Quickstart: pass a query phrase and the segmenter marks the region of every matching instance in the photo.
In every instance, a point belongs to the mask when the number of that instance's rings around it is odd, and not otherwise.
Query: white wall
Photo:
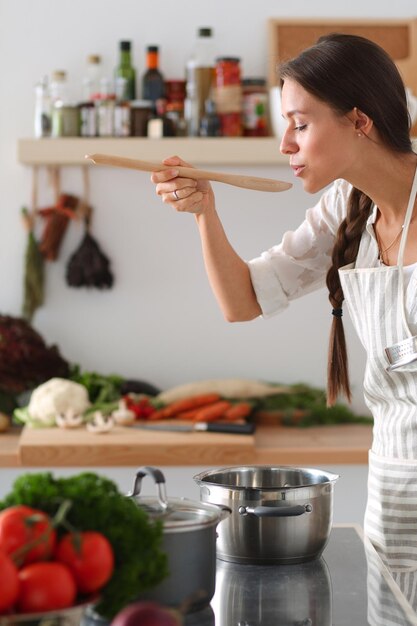
[[[102,293],[66,288],[64,277],[66,261],[81,239],[81,226],[73,224],[67,233],[59,261],[48,266],[46,304],[37,314],[33,323],[49,343],[57,343],[65,357],[85,368],[145,379],[163,388],[202,378],[242,376],[284,382],[304,381],[324,387],[327,338],[331,315],[325,290],[294,303],[288,311],[268,322],[260,320],[247,324],[229,325],[222,319],[207,284],[200,253],[200,245],[192,215],[177,215],[158,201],[146,175],[114,170],[98,169],[92,173],[91,201],[95,209],[93,233],[111,259],[116,279],[114,290]],[[256,4],[239,0],[185,0],[150,2],[134,0],[0,0],[0,74],[1,80],[0,161],[1,212],[0,217],[0,313],[20,315],[22,295],[22,276],[25,239],[19,216],[20,207],[30,201],[30,170],[17,162],[16,147],[18,138],[32,136],[33,86],[40,76],[60,67],[67,70],[76,96],[88,53],[100,53],[110,74],[116,62],[118,40],[129,37],[134,43],[134,60],[140,74],[144,68],[144,47],[150,43],[161,43],[162,69],[167,78],[180,77],[198,25],[213,25],[219,53],[240,55],[245,76],[266,75],[268,59],[266,18],[328,17],[389,18],[413,17],[416,13],[415,0],[397,0],[396,5],[373,0],[352,0],[348,7],[326,0],[303,0],[291,5],[265,0]],[[297,226],[307,208],[315,201],[298,187],[280,197],[217,186],[218,207],[233,244],[245,258],[251,257],[278,241],[285,230]],[[354,406],[363,411],[362,392],[363,353],[349,327]],[[285,167],[245,167],[238,171],[269,177],[289,178],[290,172]],[[77,168],[68,168],[63,174],[63,190],[80,194],[82,178]],[[44,179],[40,201],[43,206],[51,202],[52,194]]]
[[[349,466],[335,466],[321,466],[321,469],[336,473],[340,476],[334,487],[334,511],[333,515],[334,523],[355,523],[362,526],[365,509],[367,493],[367,467],[355,465]],[[211,468],[205,466],[199,467],[161,467],[166,480],[167,495],[171,498],[184,497],[194,500],[200,500],[199,489],[192,477]],[[133,487],[136,468],[118,467],[110,468],[59,468],[54,470],[54,475],[65,477],[77,474],[83,471],[94,471],[115,481],[123,494],[131,491]],[[20,469],[0,469],[0,500],[9,492],[16,478],[22,474]],[[142,481],[141,495],[156,495],[156,488],[151,478]],[[24,472],[34,472],[47,471],[40,468],[30,469],[26,468]]]

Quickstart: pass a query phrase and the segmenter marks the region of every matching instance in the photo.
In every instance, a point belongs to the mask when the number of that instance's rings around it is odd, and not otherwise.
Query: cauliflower
[[[44,426],[48,425],[52,426],[56,424],[56,416],[59,414],[65,414],[69,409],[76,415],[83,414],[90,405],[88,394],[86,387],[78,383],[62,378],[53,378],[40,385],[32,392],[27,410],[31,420],[41,422]]]

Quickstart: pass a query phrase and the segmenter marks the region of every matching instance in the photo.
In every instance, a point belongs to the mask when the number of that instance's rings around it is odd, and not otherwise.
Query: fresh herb
[[[317,425],[348,423],[373,424],[373,419],[368,416],[361,416],[354,413],[348,406],[338,403],[331,407],[326,407],[326,394],[323,389],[315,388],[303,383],[288,386],[288,393],[282,393],[261,398],[258,403],[257,410],[278,412],[282,423],[289,426],[307,427]]]
[[[122,396],[121,389],[125,379],[120,376],[115,374],[105,375],[92,371],[82,371],[78,365],[73,365],[69,377],[73,381],[84,385],[87,389],[91,403],[97,404],[117,401]]]
[[[136,599],[140,593],[160,582],[167,574],[167,556],[161,549],[162,535],[162,523],[150,521],[146,512],[135,504],[134,501],[120,493],[115,483],[94,473],[87,472],[67,478],[56,478],[49,472],[44,473],[24,474],[16,480],[11,491],[0,504],[0,510],[18,504],[25,504],[41,510],[52,516],[56,514],[62,502],[69,500],[72,504],[66,516],[66,521],[78,530],[95,530],[104,534],[112,545],[115,556],[115,569],[112,577],[101,593],[99,601],[95,608],[96,612],[109,620],[125,606]]]

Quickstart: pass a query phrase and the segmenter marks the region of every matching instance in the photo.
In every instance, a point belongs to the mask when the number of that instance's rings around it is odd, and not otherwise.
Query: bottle
[[[131,53],[131,41],[121,41],[119,45],[120,53],[120,60],[115,72],[115,78],[122,77],[126,79],[126,91],[123,99],[127,101],[136,99],[136,71],[132,64]]]
[[[201,120],[200,131],[200,135],[204,137],[217,137],[221,136],[221,125],[219,116],[217,114],[215,104],[212,99],[207,99],[205,105],[205,114]]]
[[[50,136],[51,132],[51,102],[49,88],[49,81],[47,76],[44,76],[35,86],[35,103],[34,126],[34,134],[36,138],[38,138]]]
[[[67,75],[66,71],[62,70],[57,70],[52,73],[50,86],[50,90],[51,106],[54,107],[57,102],[68,102],[68,92]]]
[[[166,97],[166,94],[164,78],[158,67],[159,63],[159,51],[158,46],[148,46],[146,56],[146,66],[147,68],[142,79],[142,91],[143,99],[152,101],[154,110],[156,111],[156,101]]]
[[[100,80],[102,76],[101,58],[98,54],[88,55],[87,59],[86,72],[82,82],[82,102],[90,102],[94,100],[98,97],[99,91]]]
[[[119,137],[125,137],[130,136],[131,130],[131,102],[124,100],[126,89],[126,79],[122,77],[117,77],[115,81],[115,95],[114,118],[114,136]]]
[[[197,38],[190,58],[186,64],[186,90],[185,115],[188,125],[190,135],[198,135],[201,121],[205,111],[205,103],[209,96],[213,82],[215,62],[213,31],[211,28],[199,28],[197,32]]]
[[[109,137],[114,135],[114,121],[115,95],[111,89],[111,84],[109,78],[103,77],[100,81],[100,97],[96,100],[97,120],[97,133],[99,137]]]

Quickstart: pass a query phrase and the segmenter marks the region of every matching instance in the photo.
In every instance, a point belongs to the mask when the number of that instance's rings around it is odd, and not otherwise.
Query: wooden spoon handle
[[[178,170],[181,177],[196,179],[202,179],[225,183],[239,187],[260,191],[278,192],[286,190],[292,187],[291,183],[270,179],[251,176],[207,171],[189,167],[177,166],[168,166],[160,163],[102,154],[93,154],[84,156],[95,164],[105,165],[151,172],[165,170],[174,168]]]

